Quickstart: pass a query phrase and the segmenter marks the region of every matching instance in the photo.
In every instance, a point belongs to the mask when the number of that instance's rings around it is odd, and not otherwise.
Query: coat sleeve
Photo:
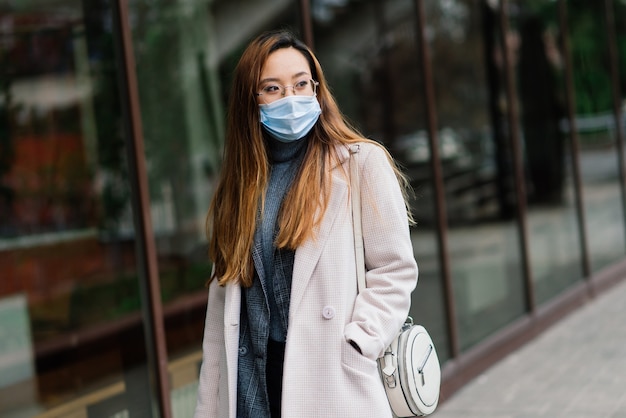
[[[202,364],[200,372],[197,399],[194,418],[212,418],[218,416],[219,387],[220,377],[220,361],[224,347],[224,310],[225,288],[218,285],[217,279],[214,279],[209,286],[209,290],[203,342],[203,349]]]
[[[356,299],[351,322],[346,326],[345,333],[346,340],[356,342],[364,356],[374,359],[382,356],[385,349],[400,329],[408,314],[411,301],[411,294],[417,283],[418,269],[413,252],[405,203],[398,181],[384,150],[376,146],[361,147],[359,155],[363,234],[366,270],[366,288],[359,293]]]

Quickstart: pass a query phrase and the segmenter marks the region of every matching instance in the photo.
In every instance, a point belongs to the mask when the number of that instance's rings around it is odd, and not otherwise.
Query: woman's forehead
[[[310,75],[309,63],[303,54],[298,50],[292,47],[287,48],[281,48],[271,53],[266,60],[262,68],[260,80],[262,81],[268,79],[290,80],[305,75]]]

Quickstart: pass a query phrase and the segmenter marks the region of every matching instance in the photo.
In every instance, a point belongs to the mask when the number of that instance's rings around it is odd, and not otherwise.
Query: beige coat
[[[392,417],[378,372],[376,361],[402,325],[410,306],[410,294],[416,285],[418,269],[413,254],[404,202],[394,174],[383,151],[377,146],[364,143],[358,155],[361,176],[362,216],[366,266],[367,289],[357,296],[356,271],[348,184],[341,168],[335,166],[329,205],[316,237],[296,249],[283,375],[282,418]],[[195,417],[236,418],[236,388],[241,290],[237,285],[218,286],[215,279],[210,286],[203,346],[203,358]],[[347,174],[349,153],[342,148],[342,160]],[[362,356],[347,341],[354,340],[362,348]]]

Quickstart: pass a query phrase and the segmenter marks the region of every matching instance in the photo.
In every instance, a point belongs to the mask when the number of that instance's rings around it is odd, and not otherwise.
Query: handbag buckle
[[[389,376],[385,376],[385,381],[386,383],[389,388],[395,388],[397,384],[396,381],[395,377],[393,374]]]
[[[410,316],[408,316],[403,325],[401,329],[401,331],[404,331],[410,328],[414,325],[413,318]]]
[[[396,368],[393,363],[393,358],[395,354],[391,348],[392,347],[388,347],[384,354],[385,367],[382,370],[384,377],[386,383],[389,388],[395,388],[397,384],[395,376]]]

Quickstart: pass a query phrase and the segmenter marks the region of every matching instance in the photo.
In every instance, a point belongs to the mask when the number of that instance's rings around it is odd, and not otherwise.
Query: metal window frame
[[[128,154],[135,231],[139,270],[139,282],[149,370],[154,385],[152,392],[156,393],[156,404],[160,417],[171,418],[172,414],[170,395],[167,352],[158,268],[156,246],[151,218],[149,192],[145,157],[144,140],[131,30],[127,0],[113,0],[113,16],[114,24],[117,29],[118,45],[121,55],[122,64],[119,69],[122,73],[120,90],[126,131],[126,143]]]

